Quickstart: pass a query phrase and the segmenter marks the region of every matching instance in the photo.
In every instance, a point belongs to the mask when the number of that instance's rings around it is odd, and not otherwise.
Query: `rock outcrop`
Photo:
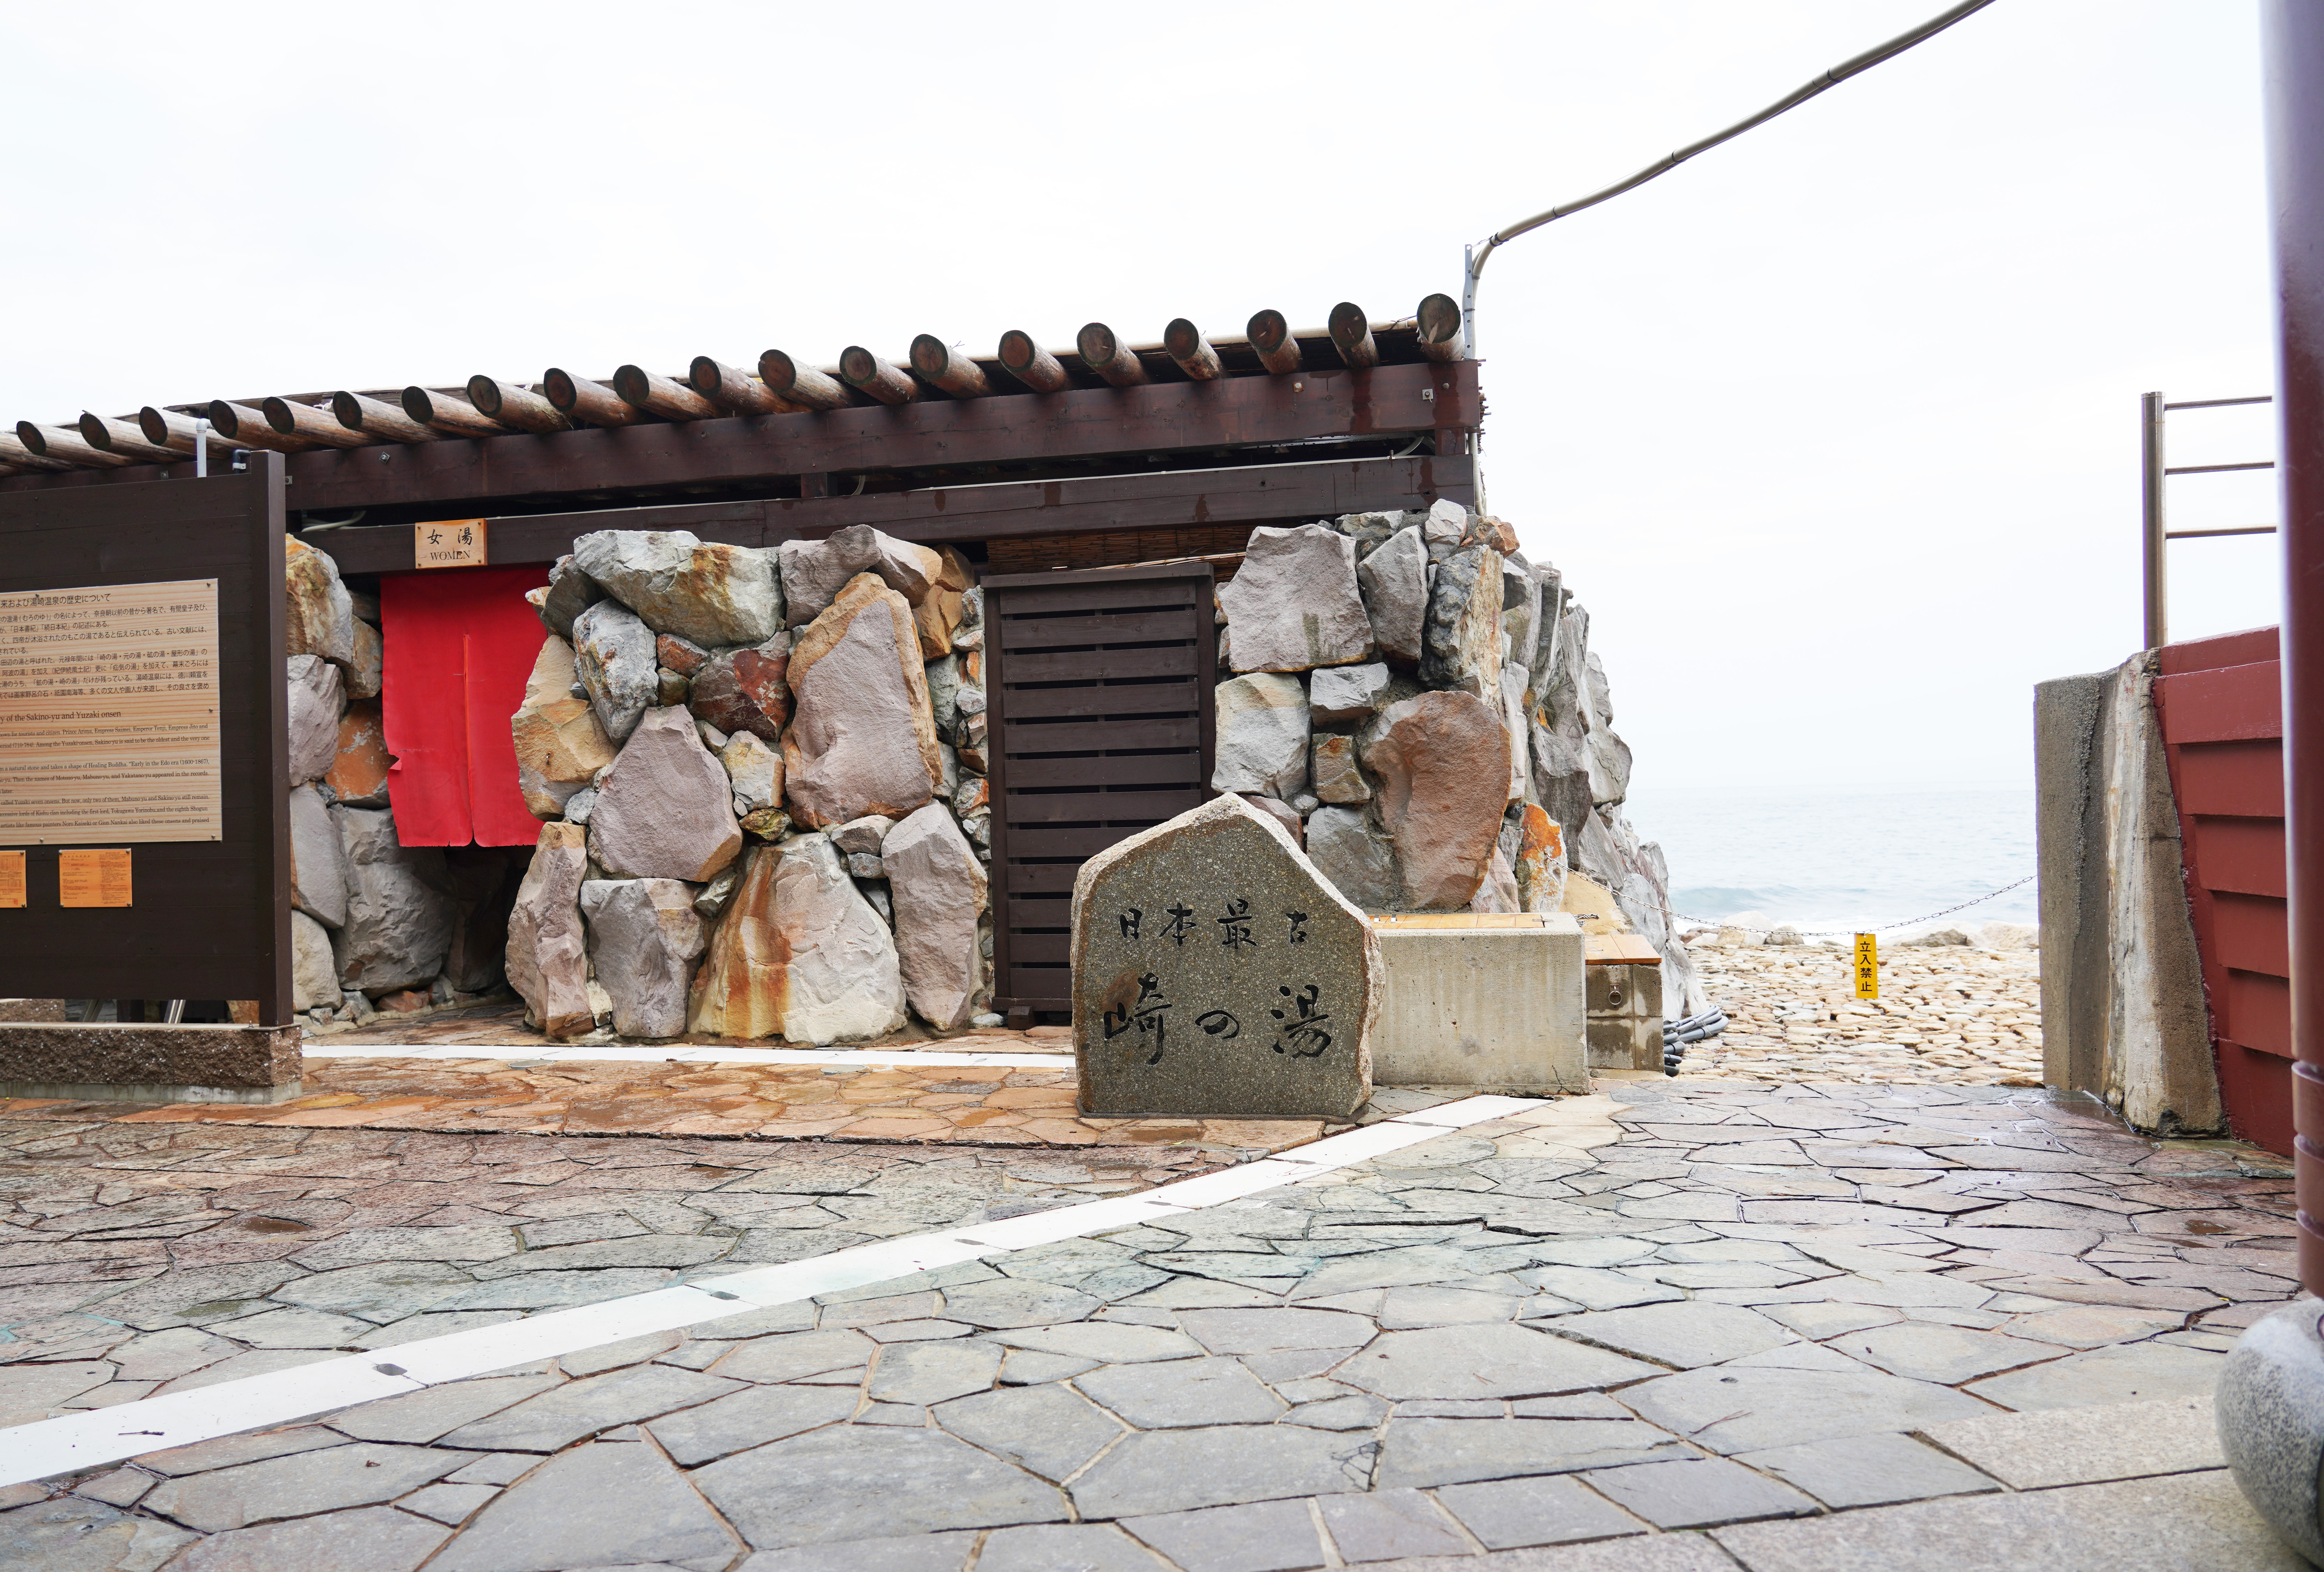
[[[1218,792],[1287,798],[1305,788],[1310,725],[1306,693],[1297,676],[1254,673],[1219,684],[1215,696],[1215,754],[1212,787]]]
[[[595,861],[619,878],[678,879],[704,884],[732,862],[742,848],[742,837],[733,811],[733,786],[724,766],[706,749],[686,710],[675,706],[647,711],[600,784],[589,822],[590,849]]]
[[[1305,853],[1348,900],[1370,912],[1388,912],[1397,909],[1403,891],[1392,846],[1370,828],[1363,812],[1345,807],[1325,806],[1316,808],[1305,821]]]
[[[616,753],[591,702],[572,696],[577,676],[574,650],[565,640],[552,634],[543,642],[511,724],[521,792],[529,811],[543,821],[558,817],[572,796],[587,786],[597,772],[614,761]]]
[[[1230,660],[1236,672],[1295,672],[1366,660],[1373,652],[1373,632],[1358,589],[1354,541],[1325,526],[1313,525],[1294,529],[1256,528],[1251,533],[1241,565],[1231,581],[1217,590],[1217,602],[1228,615]]]
[[[783,795],[784,782],[782,756],[753,734],[745,732],[733,736],[718,756],[732,787],[733,810],[738,819],[763,810],[779,807]]]
[[[575,542],[574,563],[604,592],[626,605],[657,633],[673,634],[704,647],[760,644],[783,626],[784,603],[772,556],[761,550],[720,543],[704,543],[688,531],[601,530],[581,537]]]
[[[1390,669],[1384,664],[1371,663],[1318,670],[1310,676],[1308,698],[1311,722],[1318,726],[1361,721],[1386,704],[1391,683]]]
[[[587,949],[596,979],[611,1000],[614,1029],[622,1035],[654,1039],[679,1036],[687,1030],[689,988],[696,961],[707,943],[703,922],[692,907],[696,888],[677,879],[653,878],[625,880],[588,880],[580,885],[579,900],[587,928]]]
[[[335,758],[323,781],[339,804],[358,807],[387,807],[390,803],[390,771],[392,760],[385,747],[381,703],[375,699],[351,703],[340,722]]]
[[[1562,826],[1540,806],[1530,803],[1522,805],[1517,855],[1513,863],[1520,911],[1535,913],[1553,913],[1562,910],[1568,870]]]
[[[788,667],[797,714],[783,736],[787,795],[796,821],[818,829],[872,814],[901,816],[932,799],[944,776],[909,602],[905,597],[866,572],[850,580],[835,600],[799,635]]]
[[[1505,734],[1494,709],[1467,692],[1429,692],[1391,706],[1367,726],[1359,741],[1360,762],[1376,783],[1378,821],[1393,848],[1401,876],[1403,908],[1420,910],[1459,910],[1470,905],[1495,850],[1506,802]]]
[[[626,741],[645,710],[653,705],[659,693],[654,633],[631,611],[619,602],[608,600],[595,603],[575,618],[573,648],[578,681],[585,691],[606,737],[615,747]]]
[[[315,655],[294,655],[286,661],[288,704],[288,786],[299,786],[324,778],[336,760],[343,700],[343,678],[338,667]]]
[[[574,638],[574,622],[582,611],[604,598],[604,593],[576,565],[571,554],[559,556],[549,571],[549,582],[536,608],[548,632],[570,643]]]
[[[980,950],[979,918],[987,903],[987,874],[945,805],[931,802],[887,830],[879,854],[890,885],[900,976],[910,1007],[936,1030],[954,1030],[966,1025],[984,984],[984,964]]]
[[[338,985],[329,933],[303,910],[295,910],[290,914],[293,1009],[303,1012],[317,1008],[336,1009],[342,1002],[343,992]]]
[[[584,1035],[595,1023],[587,993],[588,962],[578,895],[588,866],[584,828],[572,823],[545,823],[509,917],[505,970],[511,986],[526,1001],[528,1023],[559,1039]]]
[[[692,671],[689,706],[697,717],[728,734],[747,731],[770,743],[777,742],[791,714],[791,694],[787,681],[793,643],[789,633],[779,631],[752,647],[722,650],[706,657]]]
[[[330,811],[346,853],[348,881],[348,919],[334,937],[335,962],[342,988],[373,995],[429,984],[440,973],[452,935],[454,911],[440,849],[401,847],[390,812],[336,807]]]
[[[1318,801],[1327,804],[1346,804],[1368,803],[1373,795],[1357,763],[1354,739],[1345,735],[1323,734],[1314,737],[1309,756],[1309,785]]]

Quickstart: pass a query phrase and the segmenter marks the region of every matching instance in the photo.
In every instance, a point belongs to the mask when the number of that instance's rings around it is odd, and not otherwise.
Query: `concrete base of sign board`
[[[1478,915],[1451,914],[1375,918],[1385,972],[1381,1009],[1373,1041],[1373,1073],[1377,1084],[1450,1086],[1526,1093],[1589,1091],[1583,977],[1583,935],[1577,919],[1567,914]]]
[[[0,1022],[35,1023],[66,1023],[69,1019],[67,1000],[38,998],[0,998]]]
[[[0,1023],[0,1097],[112,1101],[272,1103],[300,1096],[301,1034],[296,1025],[274,1027],[221,1025],[50,1024]]]
[[[1589,1062],[1592,1069],[1662,1071],[1664,1052],[1664,1015],[1661,969],[1657,963],[1591,963],[1586,967]]]

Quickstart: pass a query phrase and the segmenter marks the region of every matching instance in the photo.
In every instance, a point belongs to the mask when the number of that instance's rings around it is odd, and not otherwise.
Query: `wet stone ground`
[[[2236,1330],[2293,1292],[2288,1176],[2249,1147],[2135,1138],[2091,1104],[2011,1089],[1680,1081],[1552,1103],[1240,1201],[586,1352],[0,1493],[0,1563],[46,1567],[473,1572],[648,1566],[759,1572],[1291,1569],[1331,1566],[1788,1572],[1845,1568],[2296,1567],[2253,1520],[2219,1465],[2207,1395]],[[556,1299],[577,1273],[638,1273],[641,1286],[973,1216],[1156,1181],[1151,1153],[980,1153],[534,1138],[114,1124],[69,1132],[13,1125],[0,1175],[14,1202],[0,1293],[19,1341],[0,1374],[0,1402],[16,1419],[429,1330]]]

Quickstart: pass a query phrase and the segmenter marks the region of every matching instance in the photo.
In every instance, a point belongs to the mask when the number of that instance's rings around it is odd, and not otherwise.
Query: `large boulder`
[[[288,786],[297,786],[324,778],[336,760],[343,701],[341,670],[316,655],[304,654],[290,657],[286,663],[288,709]]]
[[[1359,740],[1359,757],[1375,785],[1377,819],[1394,848],[1402,879],[1401,906],[1406,909],[1458,910],[1468,906],[1487,872],[1507,805],[1506,735],[1494,707],[1464,692],[1431,692],[1393,705],[1366,727]]]
[[[591,702],[572,696],[577,673],[574,651],[565,640],[552,634],[544,641],[529,676],[522,699],[511,722],[520,789],[528,810],[538,819],[559,818],[571,797],[587,786],[596,772],[615,760],[616,753]]]
[[[1514,873],[1503,854],[1497,846],[1488,863],[1487,871],[1469,906],[1471,912],[1484,915],[1515,914],[1523,910],[1520,895]]]
[[[1288,799],[1303,789],[1306,779],[1309,713],[1305,688],[1296,676],[1255,673],[1221,683],[1215,690],[1215,749],[1213,790],[1223,793],[1248,794]]]
[[[1358,569],[1359,586],[1378,652],[1385,658],[1408,667],[1421,660],[1429,599],[1428,553],[1417,527],[1397,531],[1363,559]]]
[[[292,950],[292,1008],[302,1013],[318,1007],[336,1010],[342,1001],[342,991],[338,986],[329,933],[304,911],[295,910],[290,915]]]
[[[1310,525],[1291,529],[1257,527],[1250,535],[1242,563],[1232,580],[1217,590],[1217,601],[1228,616],[1230,661],[1237,672],[1295,672],[1369,659],[1373,650],[1372,630],[1359,592],[1354,541],[1323,525]]]
[[[355,661],[355,620],[352,600],[333,558],[293,538],[285,541],[286,655],[310,655],[345,666]]]
[[[550,569],[549,584],[540,596],[536,610],[549,633],[569,642],[574,638],[574,622],[582,611],[604,598],[604,593],[576,565],[571,554],[559,556]]]
[[[773,557],[766,551],[721,543],[704,543],[688,531],[601,530],[580,537],[575,543],[574,565],[608,594],[624,603],[658,633],[673,634],[706,647],[759,644],[782,627],[784,605]]]
[[[341,719],[334,762],[323,779],[337,804],[358,807],[386,807],[390,801],[390,771],[392,760],[384,745],[382,707],[377,698],[352,703]]]
[[[1507,801],[1522,801],[1527,791],[1529,739],[1526,696],[1526,670],[1513,661],[1502,667],[1498,690],[1508,774]]]
[[[580,885],[579,900],[586,924],[588,951],[596,979],[610,998],[614,1029],[622,1035],[652,1039],[680,1036],[687,1029],[689,984],[707,941],[704,924],[692,906],[696,890],[686,883],[664,878],[624,880],[588,880]]]
[[[1392,847],[1371,828],[1361,810],[1335,806],[1315,808],[1305,823],[1305,850],[1307,856],[1346,899],[1370,912],[1388,912],[1397,908],[1402,890]]]
[[[873,574],[859,574],[799,637],[789,661],[789,682],[797,704],[795,718],[782,737],[788,794],[795,819],[813,828],[831,826],[872,814],[902,816],[931,800],[944,776],[909,602]]]
[[[721,650],[699,663],[692,672],[689,706],[697,717],[727,734],[747,731],[770,743],[777,742],[791,714],[792,698],[787,677],[792,653],[792,636],[780,630],[754,646]]]
[[[1589,758],[1593,804],[1600,806],[1618,805],[1626,800],[1631,768],[1631,752],[1613,729],[1609,681],[1602,663],[1593,652],[1585,656],[1589,704]]]
[[[1562,828],[1564,843],[1571,847],[1592,814],[1593,798],[1585,740],[1563,729],[1554,729],[1536,719],[1530,727],[1532,797]]]
[[[1509,639],[1508,660],[1527,670],[1527,685],[1540,626],[1541,585],[1532,567],[1521,555],[1511,555],[1503,559],[1503,630]]]
[[[575,823],[544,823],[507,923],[506,973],[511,986],[526,1002],[528,1022],[555,1038],[584,1035],[594,1028],[594,1014],[587,993],[588,964],[578,896],[588,866],[584,827]]]
[[[1411,522],[1406,514],[1398,511],[1374,511],[1340,516],[1332,527],[1354,543],[1359,564]]]
[[[327,804],[311,785],[293,787],[289,794],[292,906],[325,926],[335,929],[344,926],[348,917],[348,888],[343,848]],[[336,1002],[339,991],[334,988],[327,1003]]]
[[[597,788],[589,821],[590,846],[595,860],[616,878],[677,879],[706,883],[734,860],[743,842],[733,809],[733,786],[724,764],[705,747],[691,718],[682,706],[648,710]]]
[[[1501,614],[1504,594],[1500,556],[1487,547],[1473,545],[1451,553],[1438,565],[1431,586],[1418,673],[1422,684],[1431,688],[1461,691],[1498,703],[1499,674],[1501,668]]]
[[[1454,501],[1439,499],[1424,513],[1417,516],[1418,526],[1431,563],[1441,563],[1460,548],[1468,539],[1473,517],[1465,507]]]
[[[1223,795],[1117,843],[1087,860],[1076,878],[1073,907],[1072,983],[1080,1108],[1102,1116],[1350,1117],[1370,1096],[1370,1036],[1383,980],[1379,941],[1364,914],[1339,894],[1277,823],[1237,795]]]
[[[983,983],[983,962],[980,949],[979,919],[986,902],[988,881],[985,870],[945,804],[933,802],[915,811],[886,832],[879,850],[890,886],[900,973],[909,1006],[936,1030],[954,1030],[966,1024]]]
[[[654,634],[632,611],[617,601],[606,600],[591,606],[574,620],[574,652],[577,677],[608,740],[616,746],[625,742],[646,709],[653,705],[659,691]]]
[[[905,1021],[905,997],[893,936],[846,872],[844,859],[825,834],[800,834],[778,847],[752,847],[731,905],[718,927],[692,992],[691,1028],[696,1033],[749,1039],[779,1034],[796,1042],[816,1043],[875,1038],[898,1029]]]
[[[845,528],[822,541],[791,540],[779,547],[789,625],[798,627],[819,618],[857,575],[872,572],[914,607],[924,602],[945,574],[946,561],[934,549],[894,538],[867,524]]]
[[[334,939],[336,965],[342,988],[374,995],[430,984],[440,972],[451,942],[455,914],[441,849],[401,847],[391,812],[336,807],[330,811],[346,857],[349,883],[348,917]]]

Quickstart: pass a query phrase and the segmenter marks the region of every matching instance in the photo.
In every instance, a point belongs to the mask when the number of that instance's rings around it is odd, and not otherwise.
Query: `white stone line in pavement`
[[[383,1349],[0,1430],[0,1487],[260,1428],[659,1331],[674,1329],[1208,1207],[1336,1170],[1487,1120],[1539,1106],[1539,1099],[1480,1096],[1393,1118],[1246,1164],[1139,1192],[872,1244],[403,1344]]]
[[[465,1044],[421,1047],[364,1043],[334,1049],[326,1040],[302,1045],[303,1058],[451,1060],[470,1059],[512,1059],[529,1062],[670,1062],[855,1065],[891,1067],[952,1067],[1070,1068],[1074,1061],[1070,1053],[931,1051],[727,1048],[644,1048],[614,1044],[541,1048],[529,1044]]]

